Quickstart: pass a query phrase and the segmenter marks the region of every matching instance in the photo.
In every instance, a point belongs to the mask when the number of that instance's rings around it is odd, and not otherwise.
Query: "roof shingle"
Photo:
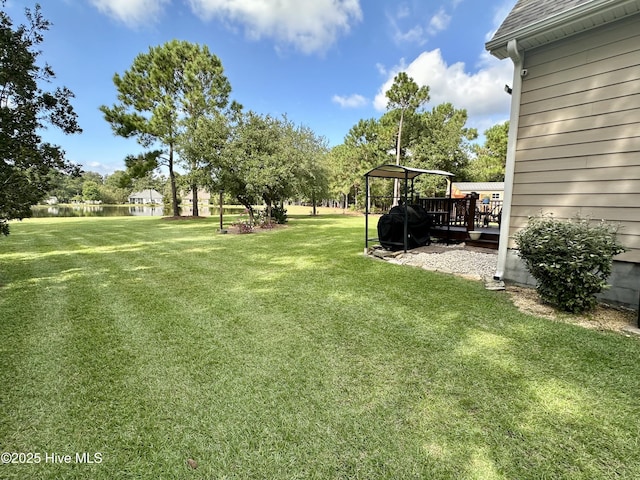
[[[498,58],[505,58],[510,55],[507,47],[510,40],[517,40],[517,50],[527,50],[539,47],[597,27],[609,23],[640,13],[640,0],[518,0],[510,13],[498,29],[493,37],[485,46],[490,53]]]
[[[493,38],[499,38],[510,34],[550,17],[566,11],[579,5],[589,2],[593,0],[518,0],[516,4],[496,32]]]

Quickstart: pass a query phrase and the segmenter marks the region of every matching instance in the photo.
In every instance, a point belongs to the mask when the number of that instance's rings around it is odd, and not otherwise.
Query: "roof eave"
[[[517,39],[519,48],[526,50],[544,45],[590,29],[640,12],[640,0],[626,0],[615,2],[608,0],[595,0],[585,4],[579,5],[565,11],[519,29],[494,38],[485,44],[485,48],[493,55],[500,59],[508,58],[507,43],[513,39]]]

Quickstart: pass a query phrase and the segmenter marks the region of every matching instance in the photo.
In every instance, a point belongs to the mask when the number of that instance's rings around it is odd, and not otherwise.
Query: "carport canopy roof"
[[[453,177],[453,173],[440,170],[431,170],[421,169],[399,165],[385,164],[374,168],[366,173],[365,176],[370,177],[408,179],[413,179],[418,176],[424,174],[430,174]]]

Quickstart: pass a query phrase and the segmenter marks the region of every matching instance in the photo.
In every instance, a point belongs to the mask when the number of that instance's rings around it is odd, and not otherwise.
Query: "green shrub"
[[[273,218],[275,219],[276,223],[280,224],[284,224],[287,223],[288,219],[287,210],[282,206],[274,206],[271,213]]]
[[[549,216],[530,218],[527,227],[515,234],[515,241],[519,249],[519,255],[524,261],[528,270],[537,281],[537,290],[543,300],[563,310],[574,313],[579,313],[593,309],[597,302],[595,296],[608,286],[606,281],[611,272],[613,257],[626,249],[616,240],[617,228],[604,222],[594,223],[582,218],[562,221]]]
[[[259,221],[261,225],[268,224],[272,222],[279,224],[284,224],[288,222],[287,210],[281,206],[275,205],[271,207],[271,215],[269,219],[268,209],[266,208],[260,212],[260,219]]]

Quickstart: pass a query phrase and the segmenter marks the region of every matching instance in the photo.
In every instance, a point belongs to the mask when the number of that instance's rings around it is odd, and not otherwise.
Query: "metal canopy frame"
[[[404,180],[404,186],[401,198],[404,205],[408,204],[407,200],[409,196],[409,180],[411,180],[411,196],[413,199],[414,191],[414,180],[419,176],[425,174],[438,175],[448,177],[448,189],[447,196],[451,198],[451,179],[454,175],[453,173],[440,170],[434,170],[420,169],[401,165],[389,164],[383,164],[365,173],[366,192],[365,205],[365,255],[368,251],[369,241],[379,241],[378,237],[369,238],[369,203],[370,197],[369,178],[384,178]],[[408,249],[408,209],[404,208],[404,231],[403,242],[404,252],[406,253]]]

